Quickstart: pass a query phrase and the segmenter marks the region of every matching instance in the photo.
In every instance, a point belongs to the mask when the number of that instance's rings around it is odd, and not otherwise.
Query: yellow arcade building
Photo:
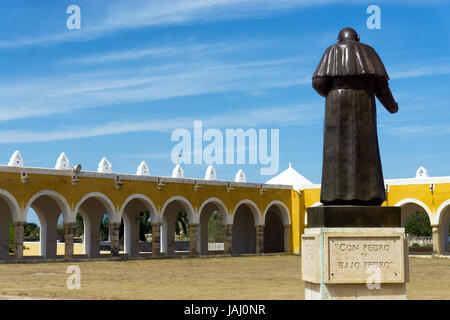
[[[54,169],[26,167],[20,154],[16,150],[7,165],[0,166],[0,260],[37,258],[44,259],[85,257],[90,258],[100,258],[100,225],[105,214],[109,216],[110,255],[126,255],[131,258],[142,256],[139,247],[139,229],[140,213],[149,211],[152,229],[151,256],[175,255],[175,222],[179,212],[186,212],[189,225],[189,250],[191,255],[208,254],[208,222],[213,212],[220,213],[225,232],[223,250],[224,254],[258,254],[272,252],[301,253],[301,236],[306,226],[306,207],[319,205],[320,185],[314,185],[290,166],[277,176],[263,184],[246,182],[245,175],[240,169],[233,181],[217,180],[214,168],[210,165],[204,179],[186,178],[180,165],[175,166],[171,177],[151,176],[147,165],[142,161],[135,174],[114,173],[108,160],[104,158],[100,161],[97,172],[82,171],[79,167],[70,167],[69,160],[63,152],[57,161]],[[449,254],[448,232],[450,219],[450,177],[429,177],[424,168],[419,168],[415,178],[385,180],[388,200],[384,205],[393,205],[402,207],[402,225],[410,214],[420,210],[427,214],[432,226],[434,256]],[[40,241],[38,253],[30,258],[24,251],[24,226],[31,208],[35,211],[40,223]],[[74,250],[74,229],[77,212],[82,215],[84,228],[82,251]],[[57,243],[57,226],[61,215],[64,226],[64,243]],[[9,237],[10,221],[14,228],[14,254],[9,253],[10,242]],[[123,252],[120,248],[119,228],[123,221],[124,227]],[[63,247],[62,254],[59,246]]]

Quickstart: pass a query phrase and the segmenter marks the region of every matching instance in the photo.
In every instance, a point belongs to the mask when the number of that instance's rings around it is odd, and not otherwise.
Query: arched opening
[[[410,251],[414,251],[415,254],[423,254],[432,253],[432,241],[430,221],[429,210],[425,204],[417,200],[411,199],[406,199],[396,204],[396,206],[401,206],[401,227],[405,227],[405,231],[409,236],[409,244]]]
[[[109,225],[110,227],[110,221],[108,213],[105,212],[102,217],[99,230],[100,234],[100,254],[104,254],[107,255],[111,253],[111,247],[110,249],[111,244],[110,237],[110,230]]]
[[[122,210],[122,214],[124,225],[124,250],[126,254],[131,257],[135,257],[141,253],[147,253],[151,252],[151,231],[152,233],[151,225],[152,217],[156,213],[153,204],[147,199],[143,197],[135,197],[126,201]]]
[[[75,223],[73,233],[74,231],[73,238],[73,254],[76,255],[83,255],[85,254],[84,241],[85,236],[84,231],[84,221],[82,216],[79,211],[78,213],[77,211],[76,216]]]
[[[427,210],[426,205],[421,203],[418,201],[412,201],[404,200],[395,205],[401,207],[401,226],[404,227],[407,220],[409,216],[417,212],[421,212],[425,214],[429,217],[429,210]]]
[[[78,212],[82,215],[84,234],[83,238],[84,248],[84,253],[90,258],[95,258],[100,257],[100,250],[103,253],[109,253],[108,247],[106,243],[109,236],[109,222],[114,213],[114,208],[109,200],[106,196],[99,194],[88,194],[79,203],[76,208],[76,212]],[[103,242],[102,247],[101,246],[101,241]]]
[[[427,214],[420,211],[416,211],[408,216],[405,222],[405,233],[408,234],[409,244],[410,250],[415,251],[428,251],[428,253],[431,253],[433,247],[432,236],[432,230],[429,218]]]
[[[14,228],[12,223],[13,219],[13,215],[12,213],[14,209],[10,199],[7,198],[0,195],[0,260],[4,260],[8,259],[10,254],[13,254],[14,246]]]
[[[69,211],[67,203],[62,196],[54,192],[48,191],[42,191],[31,198],[25,211],[26,216],[29,222],[24,226],[24,241],[35,240],[37,230],[36,225],[39,223],[39,253],[35,253],[35,246],[28,248],[26,243],[24,243],[24,255],[38,255],[50,259],[55,258],[59,255],[64,255],[64,227],[63,223],[64,219],[68,219]],[[29,221],[33,216],[33,210],[36,214],[39,222],[34,221]]]
[[[265,219],[263,250],[266,253],[285,252],[285,243],[284,227],[283,223],[281,209],[274,205],[268,209]]]
[[[192,207],[187,200],[179,198],[175,198],[167,201],[162,211],[161,240],[161,252],[162,252],[168,255],[172,255],[176,253],[182,254],[190,251],[189,226],[190,220],[193,212]]]
[[[439,234],[441,251],[444,254],[450,254],[450,205],[449,203],[442,211],[440,211],[439,224],[440,236]]]
[[[40,231],[41,227],[40,220],[36,212],[31,208],[30,208],[27,213],[26,219],[24,227],[23,250],[23,256],[28,256],[39,257],[41,254],[40,246],[41,247],[40,235]]]
[[[256,225],[253,212],[251,207],[247,204],[243,203],[235,210],[233,222],[232,233],[232,244],[231,253],[235,254],[256,253],[256,232],[255,225]]]
[[[211,200],[203,205],[200,209],[199,239],[198,248],[200,254],[216,253],[223,253],[224,247],[225,229],[223,223],[226,214],[226,208],[222,203],[216,200]]]

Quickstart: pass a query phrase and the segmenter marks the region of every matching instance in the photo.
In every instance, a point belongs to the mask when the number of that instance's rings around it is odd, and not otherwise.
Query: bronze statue
[[[326,104],[324,132],[323,165],[321,191],[321,202],[325,205],[380,205],[386,200],[385,189],[378,143],[377,131],[375,95],[389,112],[394,113],[398,111],[398,106],[393,97],[388,85],[389,78],[382,62],[375,50],[369,46],[359,42],[359,36],[353,28],[345,28],[339,33],[338,43],[328,48],[322,58],[313,76],[313,87],[318,93],[326,98]]]

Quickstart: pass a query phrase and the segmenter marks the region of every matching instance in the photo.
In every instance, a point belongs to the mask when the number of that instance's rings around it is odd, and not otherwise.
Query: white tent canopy
[[[292,167],[291,163],[289,163],[289,168],[285,170],[265,183],[269,184],[288,185],[292,185],[295,190],[298,190],[303,188],[306,186],[314,184],[299,173],[294,169]]]

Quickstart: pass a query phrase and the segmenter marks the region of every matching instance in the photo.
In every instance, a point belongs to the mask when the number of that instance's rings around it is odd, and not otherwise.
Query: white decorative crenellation
[[[68,158],[64,152],[62,152],[58,158],[56,162],[55,169],[62,170],[67,170],[71,169],[70,167],[70,163]]]
[[[19,167],[24,167],[24,164],[23,159],[21,155],[20,151],[16,150],[11,157],[9,161],[8,166]]]
[[[98,166],[97,172],[106,173],[112,173],[112,166],[110,162],[108,161],[106,157],[103,157],[99,163]]]
[[[211,165],[209,165],[206,171],[205,178],[205,180],[217,180],[217,178],[215,168]]]
[[[427,169],[426,169],[422,166],[420,166],[416,172],[416,178],[425,178],[429,177],[429,175]]]
[[[139,165],[137,169],[136,175],[145,176],[150,176],[150,171],[148,166],[145,161],[142,161]]]
[[[175,178],[184,178],[184,174],[183,170],[180,165],[181,164],[177,164],[173,170],[172,172],[172,176],[170,177]]]
[[[239,169],[235,176],[235,182],[245,183],[246,181],[246,177],[242,169]]]

